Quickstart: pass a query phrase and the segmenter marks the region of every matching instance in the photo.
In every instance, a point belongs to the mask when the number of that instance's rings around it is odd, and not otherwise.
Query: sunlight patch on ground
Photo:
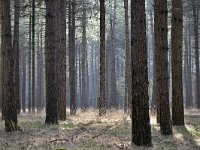
[[[52,150],[65,148],[71,150],[77,149],[86,150],[101,150],[103,149],[108,150],[121,149],[154,150],[196,150],[200,149],[200,117],[197,115],[200,115],[200,111],[194,110],[186,110],[186,116],[185,114],[186,124],[186,128],[182,127],[173,127],[174,134],[171,136],[160,136],[160,128],[156,121],[156,116],[154,115],[150,116],[152,128],[152,139],[153,147],[145,148],[147,147],[138,147],[130,144],[131,138],[131,120],[129,114],[124,114],[122,110],[112,111],[108,111],[107,115],[100,117],[98,115],[98,110],[90,110],[86,112],[83,112],[80,110],[77,111],[77,116],[69,116],[69,110],[67,110],[68,115],[66,121],[60,121],[58,125],[50,126],[44,124],[45,116],[45,112],[34,115],[26,114],[21,114],[19,117],[19,124],[25,132],[6,133],[4,130],[4,125],[3,121],[0,121],[0,149],[31,149]]]

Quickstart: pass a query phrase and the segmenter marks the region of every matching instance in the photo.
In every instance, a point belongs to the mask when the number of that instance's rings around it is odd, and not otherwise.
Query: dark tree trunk
[[[172,31],[171,35],[172,49],[172,119],[173,125],[178,126],[183,126],[184,124],[184,114],[183,95],[182,75],[182,57],[183,37],[183,9],[182,0],[172,0]]]
[[[15,0],[14,3],[15,7],[14,16],[14,32],[13,43],[14,59],[14,78],[15,94],[14,92],[15,96],[17,110],[17,113],[20,113],[21,109],[20,98],[20,89],[19,85],[20,81],[19,72],[19,25],[20,9],[20,0]]]
[[[82,74],[81,71],[82,73],[81,60],[81,52],[80,45],[78,49],[79,59],[79,101],[81,101],[82,95]]]
[[[81,107],[83,111],[84,111],[88,109],[88,96],[87,96],[88,94],[87,87],[88,89],[87,84],[88,86],[87,79],[87,74],[88,76],[87,69],[87,52],[86,45],[87,47],[86,30],[86,11],[85,4],[83,4],[83,8],[82,25],[82,30],[83,28],[82,35],[82,88]]]
[[[30,114],[31,110],[31,92],[32,94],[31,89],[31,42],[32,44],[31,31],[32,31],[31,28],[32,27],[31,24],[32,21],[31,14],[30,12],[29,17],[29,50],[28,54],[29,52],[28,63],[28,110]],[[31,5],[31,1],[29,0],[29,5]],[[30,11],[31,12],[31,8]]]
[[[26,111],[26,60],[27,62],[26,57],[26,52],[24,49],[23,56],[23,68],[22,72],[23,70],[22,75],[22,94],[21,92],[22,96],[22,110],[24,114]]]
[[[69,72],[70,88],[70,114],[72,115],[76,115],[76,91],[75,87],[76,85],[75,78],[76,73],[75,62],[75,14],[76,4],[76,0],[71,0],[69,4],[70,9],[69,10],[69,16],[70,14],[69,21]]]
[[[58,124],[58,112],[57,108],[58,102],[57,104],[56,89],[56,57],[55,59],[56,53],[56,49],[55,42],[56,36],[55,38],[56,26],[55,28],[56,14],[57,2],[56,0],[50,0],[52,1],[46,0],[46,39],[45,43],[46,49],[45,47],[46,53],[46,97],[46,118],[45,123],[50,124]]]
[[[105,96],[105,0],[100,0],[100,89],[99,106],[99,115],[102,116],[106,114]]]
[[[145,0],[132,0],[131,3],[131,19],[132,17],[131,24],[131,50],[134,55],[132,57],[132,86],[133,90],[132,105],[132,142],[140,146],[144,145],[147,146],[151,146],[151,131],[149,113],[149,106],[148,85],[148,79],[147,58],[147,47],[146,42],[147,44],[146,35],[146,23],[145,4]]]
[[[172,134],[172,130],[170,114],[169,97],[169,85],[168,78],[169,80],[168,69],[168,40],[167,36],[168,32],[167,21],[168,16],[167,5],[167,0],[155,0],[155,7],[154,5],[155,15],[154,21],[155,27],[154,26],[155,34],[155,52],[156,82],[156,92],[156,98],[158,111],[157,114],[160,115],[160,124],[161,130],[161,134],[165,135],[169,135]]]
[[[32,0],[32,94],[31,92],[32,96],[31,94],[32,108],[32,113],[35,113],[35,0]]]
[[[57,69],[58,77],[57,75],[58,81],[58,101],[58,119],[61,120],[66,120],[66,0],[60,0],[60,22],[59,20],[60,26],[60,47],[57,54],[58,55],[57,60]]]
[[[12,40],[11,31],[11,23],[10,4],[10,0],[2,0],[1,3],[1,10],[2,30],[2,54],[3,62],[2,60],[3,71],[3,75],[2,73],[3,79],[3,93],[2,97],[4,102],[3,108],[4,107],[5,130],[7,132],[18,130],[17,112],[16,105],[15,97],[14,92],[14,59],[13,55],[14,55],[12,47],[12,43],[11,38]]]

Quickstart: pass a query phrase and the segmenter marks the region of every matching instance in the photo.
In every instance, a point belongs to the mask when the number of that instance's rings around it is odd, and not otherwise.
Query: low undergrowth
[[[59,122],[59,125],[53,125],[53,126],[44,124],[45,117],[43,113],[34,115],[24,114],[19,115],[19,124],[23,130],[23,132],[19,132],[7,133],[4,130],[4,126],[3,121],[0,121],[0,150],[22,149],[29,150],[27,149],[56,150],[67,150],[71,149],[84,150],[100,150],[127,149],[150,150],[191,150],[200,149],[200,111],[192,110],[187,110],[185,116],[186,123],[185,127],[173,127],[174,134],[170,136],[161,136],[159,130],[159,125],[156,124],[155,120],[155,116],[151,116],[152,134],[152,140],[153,146],[148,148],[144,147],[136,147],[135,145],[131,145],[131,121],[129,116],[124,114],[120,111],[109,112],[106,116],[102,117],[98,117],[98,111],[92,111],[83,113],[79,111],[77,116],[68,116],[66,121]]]

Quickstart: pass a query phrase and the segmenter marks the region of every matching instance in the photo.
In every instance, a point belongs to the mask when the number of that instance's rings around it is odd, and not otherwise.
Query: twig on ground
[[[67,141],[72,142],[68,139],[64,138],[65,139],[55,139],[48,142],[51,143],[59,141]]]

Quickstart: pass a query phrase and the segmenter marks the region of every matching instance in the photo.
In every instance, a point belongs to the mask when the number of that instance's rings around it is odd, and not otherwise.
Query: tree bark
[[[129,33],[129,23],[128,6],[128,2],[129,2],[128,0],[124,0],[125,17],[125,43],[126,55],[126,59],[125,66],[126,64],[125,77],[125,95],[124,108],[124,112],[128,113],[128,108],[131,109],[132,94],[131,79],[131,55],[130,46],[129,42],[130,44]],[[129,80],[131,80],[130,83]]]
[[[86,49],[87,45],[86,32],[86,10],[84,2],[83,4],[83,8],[82,12],[83,10],[82,23],[82,30],[83,28],[82,35],[82,90],[81,107],[84,112],[87,108],[88,110],[88,96],[87,96],[88,94],[87,87],[88,89],[87,84],[88,86],[87,79],[87,74],[88,76],[87,69],[87,47]]]
[[[100,0],[100,89],[99,106],[99,116],[102,116],[106,114],[105,96],[105,0]]]
[[[178,126],[184,126],[184,112],[183,97],[182,68],[182,58],[183,38],[183,7],[182,0],[172,0],[172,30],[171,34],[172,50],[172,121],[173,125]]]
[[[131,50],[134,55],[133,54],[132,61],[132,86],[133,90],[132,105],[132,142],[140,146],[151,146],[151,131],[149,113],[149,106],[148,85],[148,79],[147,58],[147,47],[146,42],[147,44],[146,33],[146,23],[145,4],[145,0],[132,0],[131,3],[131,19],[132,17],[131,24]]]
[[[169,80],[168,67],[168,38],[167,36],[168,32],[167,21],[168,15],[167,4],[167,0],[155,0],[155,7],[154,5],[155,16],[154,20],[155,26],[154,28],[155,32],[155,60],[156,66],[155,64],[156,70],[156,90],[157,88],[156,97],[158,111],[157,114],[160,115],[160,120],[161,134],[165,135],[169,135],[172,134],[172,130],[170,114],[169,97],[169,85],[168,78]]]
[[[22,72],[23,70],[22,75],[22,110],[24,114],[26,111],[26,65],[27,59],[26,52],[24,49],[23,56],[23,68]]]
[[[35,113],[35,0],[32,0],[32,88],[31,99],[32,105],[31,103],[32,113]]]
[[[193,15],[194,23],[194,39],[195,55],[195,61],[196,71],[195,78],[196,76],[195,90],[195,94],[196,96],[195,95],[196,100],[195,101],[197,109],[200,109],[200,82],[199,67],[199,40],[198,25],[198,11],[196,7],[196,0],[192,0]]]
[[[31,54],[31,50],[32,38],[31,36],[32,32],[32,28],[31,24],[32,20],[31,14],[31,10],[30,8],[29,21],[29,50],[28,54],[29,52],[28,65],[28,77],[29,75],[28,80],[29,78],[28,83],[28,110],[30,114],[31,110],[31,104],[32,106],[31,101],[31,92],[32,94],[31,89],[31,57],[32,59]],[[31,1],[29,0],[29,4],[31,5]]]
[[[14,59],[14,79],[15,93],[14,91],[15,95],[16,105],[17,109],[17,113],[20,113],[21,109],[20,98],[20,89],[19,85],[20,81],[19,72],[19,26],[20,10],[20,0],[15,0],[14,5],[15,9],[14,14],[14,28],[13,43]]]
[[[115,63],[115,38],[116,22],[116,0],[114,0],[114,13],[115,14],[111,13],[110,18],[110,37],[111,35],[110,44],[110,59],[109,64],[110,68],[109,66],[110,74],[110,97],[109,95],[110,100],[110,104],[111,108],[113,108],[117,109],[118,107],[117,97],[116,80]],[[111,9],[112,7],[112,2],[110,2],[111,4]]]
[[[186,27],[187,32],[185,31],[187,34],[185,36],[185,48],[187,52],[187,78],[188,83],[187,84],[186,102],[185,107],[190,109],[194,106],[193,99],[194,99],[193,97],[192,88],[193,90],[192,86],[193,88],[192,83],[192,58],[191,54],[192,56],[191,45],[191,24],[189,21],[189,24],[187,28]]]
[[[75,16],[76,4],[76,0],[71,0],[69,4],[70,9],[69,14],[70,15],[69,22],[69,72],[70,88],[70,114],[72,115],[76,115],[76,91],[75,87],[76,85],[75,78],[76,80],[75,74],[76,76],[75,59]]]
[[[45,0],[46,4],[46,39],[45,43],[46,49],[45,47],[46,53],[46,98],[46,116],[45,123],[50,124],[58,124],[58,106],[57,108],[58,102],[57,104],[56,83],[56,50],[57,52],[56,45],[56,33],[54,32],[59,32],[55,30],[57,29],[55,25],[56,25],[55,21],[57,21],[56,17],[57,5],[58,5],[56,0]]]
[[[58,77],[57,75],[58,81],[58,101],[58,119],[61,120],[66,120],[66,0],[60,0],[60,22],[59,20],[60,26],[60,47],[57,54],[58,55],[57,60],[57,69]]]
[[[10,0],[2,0],[1,3],[1,10],[2,30],[2,54],[3,62],[2,60],[3,71],[3,75],[2,73],[3,79],[3,93],[2,97],[4,102],[3,108],[4,107],[5,130],[7,132],[15,131],[18,130],[18,126],[17,113],[15,97],[14,92],[14,59],[13,55],[14,55],[12,47],[12,43],[11,38],[12,40],[11,31],[11,23],[10,4]]]

